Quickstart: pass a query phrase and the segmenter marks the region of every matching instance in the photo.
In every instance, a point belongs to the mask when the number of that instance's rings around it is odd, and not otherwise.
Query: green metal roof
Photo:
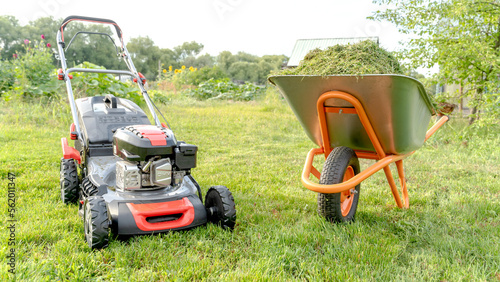
[[[339,45],[351,44],[366,40],[372,40],[379,43],[379,37],[355,37],[353,38],[335,38],[313,39],[299,39],[297,40],[287,65],[289,67],[294,67],[298,66],[300,62],[304,57],[308,53],[312,50],[318,48],[323,50],[331,46]]]

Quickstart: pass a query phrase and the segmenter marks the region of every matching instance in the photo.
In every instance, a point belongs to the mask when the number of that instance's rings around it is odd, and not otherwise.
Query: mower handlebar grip
[[[63,21],[60,28],[61,32],[63,32],[67,24],[72,21],[80,21],[97,23],[108,24],[114,25],[119,38],[123,37],[122,36],[121,30],[117,23],[115,21],[107,19],[90,17],[78,16],[72,15],[74,16],[69,16],[63,20]]]

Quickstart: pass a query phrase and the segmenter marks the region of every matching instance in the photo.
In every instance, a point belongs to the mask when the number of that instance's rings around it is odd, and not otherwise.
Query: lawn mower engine
[[[113,138],[113,154],[124,160],[116,162],[116,188],[122,191],[127,190],[135,190],[156,189],[171,186],[175,187],[180,184],[185,175],[189,173],[190,169],[196,167],[196,159],[197,147],[183,142],[176,142],[173,133],[168,129],[152,125],[135,125],[121,128],[116,131]]]
[[[190,170],[196,166],[197,146],[176,141],[173,133],[170,129],[154,125],[131,125],[119,128],[114,132],[112,144],[116,162],[114,191],[108,191],[103,197],[108,207],[112,230],[117,234],[122,235],[147,234],[194,227],[206,223],[207,219],[206,209],[202,202],[200,187],[190,175]]]

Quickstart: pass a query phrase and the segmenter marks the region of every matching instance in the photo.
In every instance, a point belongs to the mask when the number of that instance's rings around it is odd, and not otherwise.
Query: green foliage
[[[194,41],[190,41],[192,42],[185,42],[181,45],[173,48],[176,55],[176,60],[179,62],[184,62],[185,59],[189,57],[196,57],[201,51],[204,47],[203,44],[198,43]]]
[[[146,92],[152,100],[156,103],[157,102],[161,104],[166,104],[172,99],[166,95],[162,92],[157,90],[150,90]]]
[[[2,15],[0,18],[0,57],[5,59],[12,58],[16,51],[20,52],[24,50],[23,45],[23,41],[21,32],[21,28],[17,19],[13,16],[6,16]]]
[[[1,97],[14,86],[15,81],[14,68],[13,64],[9,61],[4,61],[0,60],[0,97]]]
[[[483,112],[481,119],[483,124],[496,124],[500,118],[500,112],[498,104],[500,65],[500,4],[498,0],[477,1],[469,0],[425,1],[401,0],[377,0],[373,2],[384,5],[388,4],[390,8],[376,13],[372,18],[378,20],[386,20],[397,25],[400,32],[417,35],[406,43],[406,49],[400,55],[409,59],[412,67],[431,67],[438,65],[440,70],[439,75],[440,83],[454,83],[462,85],[469,90],[464,92],[471,99],[472,115],[469,121],[472,123],[479,118],[479,113]]]
[[[260,57],[243,52],[239,52],[234,55],[228,51],[222,51],[217,58],[217,65],[221,67],[221,69],[225,71],[231,79],[243,82],[251,82],[259,84],[265,84],[268,75],[273,71],[278,71],[287,59],[284,55],[267,55]]]
[[[403,70],[400,64],[392,54],[382,48],[375,42],[371,40],[367,40],[358,43],[345,45],[337,45],[329,47],[325,50],[315,49],[308,53],[300,63],[298,67],[291,69],[286,69],[280,73],[284,75],[323,75],[346,74],[403,74]]]
[[[221,70],[217,65],[212,67],[205,67],[191,71],[187,70],[177,74],[173,76],[172,80],[177,86],[182,85],[192,85],[196,86],[202,83],[211,79],[215,80],[219,80],[228,78],[227,74]]]
[[[193,56],[188,57],[182,61],[182,65],[191,66],[193,66],[199,69],[205,67],[213,67],[215,63],[215,58],[209,54],[207,52],[206,54],[198,56],[197,57]]]
[[[127,48],[131,54],[135,65],[136,69],[145,75],[147,79],[152,80],[157,78],[158,64],[158,60],[165,64],[170,64],[175,63],[175,53],[171,50],[165,49],[161,49],[155,45],[152,39],[148,37],[143,37],[141,36],[136,38],[131,38],[127,44]]]
[[[58,90],[58,85],[55,79],[54,65],[52,65],[53,54],[51,49],[46,46],[44,40],[38,41],[33,41],[25,40],[24,52],[16,52],[12,60],[2,62],[2,71],[0,71],[0,79],[2,95],[3,100],[9,100],[16,97],[24,99],[38,98],[43,96],[50,97],[56,95]]]
[[[142,95],[136,86],[131,82],[122,82],[110,74],[96,73],[83,72],[81,73],[74,73],[74,77],[71,81],[75,94],[82,97],[87,96],[95,96],[99,95],[112,94],[118,97],[129,99],[138,104],[143,103]],[[75,67],[80,68],[105,69],[103,67],[92,64],[88,62],[85,62]]]
[[[217,100],[223,100],[246,101],[254,100],[262,95],[265,91],[265,87],[257,86],[251,83],[246,83],[242,85],[236,84],[226,78],[224,79],[211,79],[201,84],[195,89],[186,90],[186,94],[200,100],[212,99]]]
[[[17,19],[11,16],[0,16],[0,44],[3,48],[0,53],[3,58],[11,58],[16,52],[21,53],[24,49],[24,39],[34,41],[40,38],[42,34],[44,38],[44,42],[50,44],[51,48],[56,48],[56,33],[63,19],[56,20],[52,17],[47,17],[39,18],[24,26],[20,26]],[[67,64],[71,67],[86,61],[91,61],[96,64],[101,65],[109,69],[114,69],[121,68],[125,65],[118,60],[115,47],[109,38],[99,35],[79,34],[72,43],[66,54]],[[108,26],[96,25],[86,25],[80,22],[72,22],[66,26],[64,33],[64,38],[67,46],[77,31],[101,32],[113,35],[112,29]],[[57,63],[56,59],[52,57],[52,62],[55,66]],[[116,37],[114,43],[118,43]]]

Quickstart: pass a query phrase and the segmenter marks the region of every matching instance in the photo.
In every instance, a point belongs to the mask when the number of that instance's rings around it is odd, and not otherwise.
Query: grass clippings
[[[325,50],[315,49],[309,52],[300,63],[298,67],[294,68],[286,69],[279,74],[283,75],[319,75],[323,76],[341,74],[359,75],[366,74],[403,74],[403,69],[397,59],[389,52],[382,48],[375,42],[370,40],[366,40],[358,43],[345,45],[337,45],[329,47]]]

